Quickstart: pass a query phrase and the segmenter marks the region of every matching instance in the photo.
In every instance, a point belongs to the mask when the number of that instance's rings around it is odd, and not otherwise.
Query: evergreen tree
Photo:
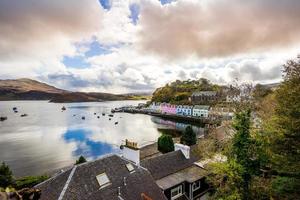
[[[182,144],[185,144],[190,146],[196,144],[197,140],[196,134],[194,132],[191,126],[187,126],[182,136],[181,135],[181,139],[180,139]]]
[[[158,150],[163,153],[167,153],[173,151],[174,151],[174,144],[173,140],[171,136],[166,134],[162,134],[158,139]]]
[[[0,187],[5,188],[12,185],[14,182],[12,171],[10,169],[8,165],[6,165],[3,161],[0,167]]]
[[[87,162],[87,160],[82,156],[80,156],[78,160],[77,159],[75,164],[77,164],[75,165]]]

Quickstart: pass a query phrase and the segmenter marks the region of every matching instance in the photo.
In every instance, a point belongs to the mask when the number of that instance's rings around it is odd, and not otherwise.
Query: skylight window
[[[97,175],[96,178],[100,186],[100,188],[102,188],[108,186],[110,183],[110,181],[107,175],[105,174],[107,173],[104,173]]]
[[[134,168],[132,164],[131,163],[127,163],[129,164],[126,164],[126,166],[129,172],[133,172],[134,170]]]

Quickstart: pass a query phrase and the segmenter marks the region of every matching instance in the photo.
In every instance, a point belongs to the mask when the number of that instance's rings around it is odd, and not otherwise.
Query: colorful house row
[[[152,112],[165,114],[176,115],[185,116],[202,117],[207,118],[209,114],[209,106],[201,105],[190,106],[188,105],[175,105],[167,103],[158,103],[154,102],[149,106],[149,110]]]

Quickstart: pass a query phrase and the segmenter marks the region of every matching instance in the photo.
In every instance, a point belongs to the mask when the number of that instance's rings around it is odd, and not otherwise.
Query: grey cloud
[[[263,66],[262,66],[260,62],[255,60],[247,60],[239,63],[231,63],[226,66],[229,70],[229,77],[233,80],[236,78],[241,81],[249,81],[247,80],[256,81],[262,81],[278,79],[281,77],[282,64],[276,64],[267,68]]]
[[[182,58],[188,55],[195,54],[201,57],[220,57],[233,55],[242,53],[267,51],[271,48],[285,48],[300,43],[300,0],[286,0],[282,1],[266,0],[253,0],[249,1],[239,0],[192,1],[187,1],[181,0],[176,3],[166,6],[162,6],[152,3],[144,3],[141,10],[140,22],[141,30],[139,33],[139,44],[141,49],[146,52],[150,52],[171,59]]]
[[[58,47],[62,48],[66,48],[63,44],[71,42],[79,38],[85,37],[90,37],[92,33],[98,30],[101,23],[99,23],[102,15],[102,11],[97,0],[87,0],[83,1],[73,0],[65,0],[61,1],[57,0],[0,0],[0,58],[9,60],[11,59],[15,59],[19,56],[21,57],[34,56],[37,54],[48,55],[50,51],[55,51]]]

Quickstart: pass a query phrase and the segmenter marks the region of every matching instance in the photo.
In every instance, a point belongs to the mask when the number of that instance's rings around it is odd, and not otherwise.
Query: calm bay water
[[[4,161],[9,164],[16,176],[35,175],[46,173],[71,165],[81,154],[89,160],[95,159],[100,156],[108,153],[119,152],[119,146],[126,138],[138,142],[140,146],[156,141],[160,134],[159,129],[173,129],[182,130],[188,125],[183,123],[177,123],[146,115],[138,114],[117,113],[109,120],[110,109],[127,105],[136,105],[144,101],[120,101],[81,103],[56,104],[45,101],[2,101],[0,104],[0,116],[7,116],[8,120],[0,122],[0,161]],[[194,130],[199,134],[203,134],[203,129],[198,127],[194,126]],[[13,113],[13,107],[18,107],[18,113]],[[25,113],[29,115],[26,117],[20,117],[20,115]],[[62,112],[61,107],[66,106],[66,111]],[[107,113],[103,117],[102,113]],[[81,120],[84,115],[85,120]],[[118,122],[117,126],[114,122]]]

